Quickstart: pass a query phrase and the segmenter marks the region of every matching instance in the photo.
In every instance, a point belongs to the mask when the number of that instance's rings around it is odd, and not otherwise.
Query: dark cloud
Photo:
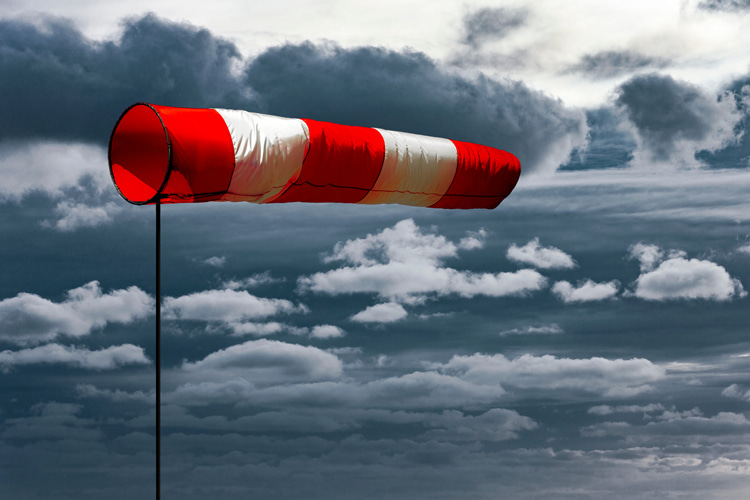
[[[0,101],[0,137],[39,137],[106,141],[117,117],[130,104],[139,101],[190,107],[229,106],[246,106],[250,103],[232,73],[232,66],[240,61],[239,51],[232,43],[214,37],[210,32],[187,25],[162,21],[152,15],[127,21],[121,39],[117,42],[94,42],[86,38],[68,22],[47,19],[41,27],[15,21],[0,21],[0,94],[13,97]]]
[[[568,109],[559,101],[516,82],[498,82],[482,75],[474,80],[446,71],[422,53],[390,51],[376,48],[343,49],[337,46],[290,45],[269,49],[248,64],[242,60],[236,46],[190,25],[167,22],[150,15],[126,22],[122,38],[115,42],[92,42],[67,23],[48,20],[42,29],[22,22],[0,22],[0,93],[15,96],[0,103],[0,133],[4,137],[39,137],[106,141],[116,118],[129,104],[138,101],[189,107],[222,107],[258,110],[289,116],[297,116],[441,136],[487,144],[514,152],[528,172],[543,167],[552,169],[567,159],[571,144],[583,145],[586,126],[582,112]]]
[[[528,16],[528,12],[523,9],[495,8],[488,7],[466,14],[463,19],[464,34],[461,42],[470,46],[476,48],[488,41],[503,39],[510,32],[524,25]]]
[[[579,72],[590,78],[597,79],[602,79],[611,78],[645,68],[662,68],[668,65],[668,61],[661,58],[652,57],[632,51],[603,51],[597,53],[584,55],[578,63],[570,67],[567,72]]]
[[[306,43],[268,49],[247,67],[246,80],[261,98],[266,112],[287,116],[297,116],[363,126],[370,126],[481,143],[513,152],[520,160],[526,172],[542,169],[552,170],[567,159],[572,145],[583,145],[586,126],[583,112],[567,108],[560,102],[519,82],[507,81],[500,82],[481,75],[475,79],[470,79],[443,69],[423,54],[414,52],[396,52],[373,47],[346,49],[333,45],[321,46]]]
[[[697,6],[701,9],[715,11],[725,11],[734,12],[746,10],[750,10],[750,0],[704,0]]]
[[[633,78],[619,87],[616,104],[624,110],[644,140],[658,158],[664,159],[669,156],[676,140],[683,138],[695,140],[702,139],[709,133],[711,126],[706,113],[707,101],[696,87],[681,83],[668,76],[652,74]]]
[[[736,138],[735,126],[740,117],[737,113],[734,100],[717,98],[708,94],[698,87],[687,82],[678,81],[667,75],[650,74],[635,77],[622,84],[616,91],[615,105],[621,110],[634,126],[642,149],[653,159],[659,161],[673,160],[689,162],[696,152],[703,150],[715,151],[725,147]]]

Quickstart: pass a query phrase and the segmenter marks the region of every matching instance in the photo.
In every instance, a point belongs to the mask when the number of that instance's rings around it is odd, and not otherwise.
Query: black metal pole
[[[155,354],[156,376],[155,400],[156,420],[155,426],[156,446],[156,499],[160,500],[161,494],[161,389],[161,334],[160,330],[161,322],[161,282],[160,255],[161,251],[160,238],[161,227],[160,214],[160,200],[157,195],[156,204],[156,294],[156,341]]]

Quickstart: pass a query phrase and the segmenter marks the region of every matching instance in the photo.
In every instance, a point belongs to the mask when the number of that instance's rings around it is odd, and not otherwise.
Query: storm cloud
[[[726,93],[718,98],[687,82],[679,81],[667,75],[649,74],[635,77],[622,84],[616,91],[616,105],[633,125],[639,144],[636,159],[675,163],[688,166],[696,164],[695,154],[700,151],[717,151],[738,140],[738,133],[735,129],[741,118],[734,99]]]
[[[285,116],[310,118],[353,125],[371,126],[480,143],[514,152],[526,171],[552,171],[567,160],[572,149],[585,146],[586,120],[582,111],[565,107],[562,103],[517,81],[498,81],[481,74],[468,77],[441,66],[423,53],[368,47],[346,49],[333,44],[306,43],[269,48],[252,60],[244,60],[235,45],[189,24],[169,22],[149,15],[125,22],[122,36],[116,41],[99,42],[88,39],[68,22],[46,19],[41,27],[18,21],[0,21],[0,93],[15,96],[0,103],[0,134],[5,138],[81,140],[105,143],[118,116],[131,103],[142,101],[174,106],[238,108]]]
[[[559,358],[549,355],[539,357],[527,354],[511,360],[501,354],[489,355],[477,353],[470,356],[454,355],[448,363],[434,366],[441,371],[455,374],[463,380],[478,384],[491,384],[501,379],[504,385],[522,389],[543,389],[559,391],[568,390],[579,390],[613,396],[625,397],[651,390],[651,384],[666,376],[664,369],[655,365],[646,359],[617,359],[613,360],[600,358],[579,359]]]
[[[26,22],[3,20],[0,24],[0,94],[14,97],[0,101],[0,135],[4,138],[37,138],[78,139],[105,143],[118,115],[133,102],[143,101],[183,107],[248,107],[251,101],[243,97],[246,93],[233,74],[232,67],[241,62],[239,51],[233,44],[215,37],[210,32],[182,23],[164,22],[151,14],[142,18],[126,21],[121,38],[116,42],[96,42],[87,38],[69,22],[47,18],[40,27]]]

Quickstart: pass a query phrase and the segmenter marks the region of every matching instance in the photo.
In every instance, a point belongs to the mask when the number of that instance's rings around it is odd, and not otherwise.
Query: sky
[[[134,101],[184,107],[227,108],[396,130],[480,143],[510,151],[521,160],[522,174],[515,191],[495,210],[456,211],[385,205],[203,203],[162,207],[162,495],[163,499],[454,499],[745,498],[750,491],[750,59],[750,2],[743,0],[557,1],[415,1],[278,0],[274,2],[139,0],[124,2],[0,0],[0,392],[0,485],[3,499],[133,499],[154,495],[155,345],[154,207],[129,205],[117,193],[109,176],[106,146],[119,114]]]

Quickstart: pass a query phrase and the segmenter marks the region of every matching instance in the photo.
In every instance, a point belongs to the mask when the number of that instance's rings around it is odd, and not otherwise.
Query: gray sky
[[[187,107],[223,107],[406,131],[486,144],[515,153],[524,171],[514,193],[494,211],[444,211],[395,206],[200,204],[163,207],[163,498],[572,498],[656,498],[735,499],[750,491],[750,352],[748,308],[750,281],[750,140],[746,135],[750,105],[749,4],[738,0],[629,2],[613,5],[590,1],[482,2],[184,2],[0,2],[0,208],[0,481],[4,499],[129,499],[154,495],[154,207],[131,207],[116,194],[107,170],[106,143],[115,120],[126,107],[136,101]]]

